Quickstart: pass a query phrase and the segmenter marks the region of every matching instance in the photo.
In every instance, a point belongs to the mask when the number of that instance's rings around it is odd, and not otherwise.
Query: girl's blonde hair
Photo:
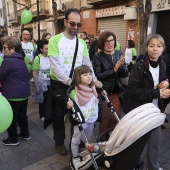
[[[147,48],[149,44],[153,39],[155,39],[159,40],[160,43],[163,47],[164,52],[165,50],[165,42],[162,36],[158,34],[156,34],[152,36],[148,39],[147,44]]]
[[[85,73],[92,73],[92,71],[90,67],[86,65],[83,65],[78,67],[76,68],[75,68],[73,77],[72,81],[72,85],[76,86],[80,89],[79,85],[81,82],[81,75]],[[94,82],[92,79],[92,81],[89,85],[89,87],[90,87],[94,86]]]

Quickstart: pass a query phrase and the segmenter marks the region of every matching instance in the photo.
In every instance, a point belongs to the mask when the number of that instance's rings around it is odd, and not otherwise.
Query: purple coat
[[[0,80],[2,87],[2,93],[7,99],[24,98],[29,97],[30,93],[29,80],[28,70],[24,61],[24,59],[22,55],[18,53],[14,53],[4,59],[0,68]]]

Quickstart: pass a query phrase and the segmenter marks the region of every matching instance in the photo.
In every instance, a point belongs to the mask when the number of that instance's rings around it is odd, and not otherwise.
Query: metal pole
[[[40,40],[40,24],[39,11],[39,0],[37,0],[37,16],[38,30],[38,40]]]

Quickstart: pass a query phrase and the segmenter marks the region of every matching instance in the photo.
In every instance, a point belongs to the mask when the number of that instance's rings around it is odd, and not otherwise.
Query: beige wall
[[[87,0],[62,0],[62,2],[64,2],[66,6],[66,9],[73,7],[79,9],[82,7],[89,7],[91,6],[87,5]],[[50,32],[53,36],[54,34],[54,22],[52,21],[46,21],[45,19],[40,21],[40,38],[45,31]],[[19,27],[12,23],[8,23],[8,35],[16,35],[16,31],[17,33],[19,30],[19,34],[21,31],[21,25],[22,24],[18,23]],[[36,22],[34,22],[24,25],[25,28],[32,29],[32,33],[34,38],[37,39],[38,37],[38,27]],[[41,8],[45,8],[48,9],[50,15],[52,16],[52,0],[39,0],[41,5],[41,1],[42,3]],[[37,7],[36,0],[31,0],[31,1],[33,5],[30,10],[33,12],[37,11]],[[7,0],[6,3],[7,5],[7,1],[10,5],[10,12],[14,11],[13,4],[14,3],[13,0]],[[19,11],[21,11],[21,13],[25,10],[24,6],[16,4],[18,5],[15,6],[17,6],[16,10]],[[18,0],[18,2],[23,3],[21,4],[25,3],[25,0]],[[46,3],[43,2],[46,1]],[[59,5],[58,3],[57,6]],[[59,2],[58,0],[57,2]]]

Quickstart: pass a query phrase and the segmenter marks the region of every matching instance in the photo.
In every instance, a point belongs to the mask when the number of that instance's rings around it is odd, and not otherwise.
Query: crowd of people
[[[126,114],[133,109],[146,103],[152,103],[163,112],[166,106],[169,102],[169,94],[165,93],[164,90],[158,87],[159,83],[169,78],[170,46],[167,49],[167,54],[163,56],[165,49],[164,39],[158,34],[154,35],[147,41],[146,52],[138,57],[133,40],[128,40],[125,52],[125,56],[123,56],[120,45],[116,39],[116,35],[113,32],[102,29],[98,31],[98,38],[92,42],[88,37],[88,33],[84,31],[80,33],[80,37],[76,37],[82,25],[79,11],[74,8],[70,8],[65,13],[65,17],[64,21],[65,31],[53,36],[48,32],[43,34],[41,40],[31,39],[30,33],[27,29],[22,32],[21,41],[17,37],[7,36],[1,38],[0,47],[0,74],[1,92],[9,102],[13,111],[13,122],[7,130],[9,137],[1,142],[5,145],[19,145],[19,139],[29,140],[31,136],[29,129],[27,117],[27,107],[30,94],[30,81],[34,83],[35,89],[35,96],[39,102],[39,113],[40,119],[48,126],[51,122],[53,125],[54,139],[57,152],[62,155],[67,155],[67,150],[65,146],[65,124],[64,119],[67,112],[70,113],[71,130],[70,143],[70,149],[72,153],[72,162],[75,167],[81,166],[82,162],[79,156],[79,148],[83,139],[76,122],[71,118],[73,105],[81,114],[83,122],[82,126],[89,142],[93,132],[94,125],[101,111],[103,120],[99,122],[99,135],[108,129],[115,126],[117,122],[107,105],[106,101],[99,102],[99,98],[106,93],[120,119],[122,108],[119,97],[119,84],[122,78],[129,76],[127,91],[126,106],[123,111]],[[153,131],[147,143],[147,168],[151,170],[162,170],[158,162],[161,128],[159,127]],[[73,87],[68,97],[66,93],[70,86]],[[17,132],[17,124],[20,128],[20,133]],[[106,140],[104,135],[102,141]],[[98,107],[100,103],[103,107]]]

